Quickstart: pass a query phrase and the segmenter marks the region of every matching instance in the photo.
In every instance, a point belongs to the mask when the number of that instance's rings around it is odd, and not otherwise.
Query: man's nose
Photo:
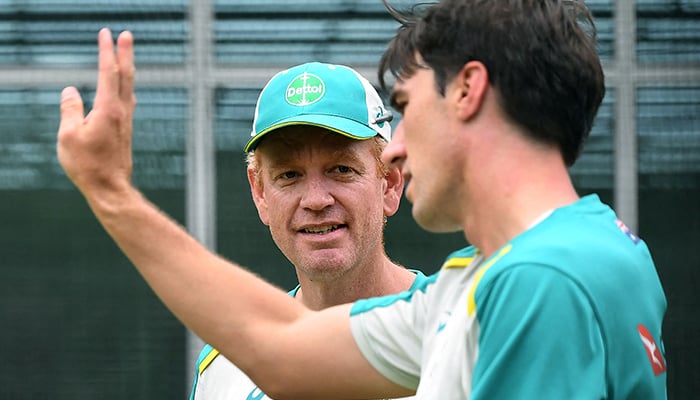
[[[331,192],[330,186],[323,178],[319,177],[308,176],[307,181],[302,190],[300,206],[304,208],[312,210],[321,210],[333,204],[335,200]]]
[[[381,156],[382,162],[388,166],[394,165],[400,169],[406,157],[406,153],[404,143],[404,134],[403,123],[399,122],[393,133],[391,140],[384,149]]]

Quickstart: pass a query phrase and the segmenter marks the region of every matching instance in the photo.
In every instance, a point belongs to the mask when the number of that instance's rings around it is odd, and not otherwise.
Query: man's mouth
[[[306,228],[302,230],[302,232],[312,234],[325,234],[336,230],[340,228],[342,226],[338,225],[331,225],[329,226],[313,227]]]

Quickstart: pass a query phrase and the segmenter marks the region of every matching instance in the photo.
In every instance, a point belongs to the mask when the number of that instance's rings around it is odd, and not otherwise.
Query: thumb
[[[84,106],[78,90],[74,87],[70,86],[63,89],[61,96],[60,108],[61,114],[59,129],[59,134],[63,132],[70,132],[76,130],[82,122],[84,118]]]

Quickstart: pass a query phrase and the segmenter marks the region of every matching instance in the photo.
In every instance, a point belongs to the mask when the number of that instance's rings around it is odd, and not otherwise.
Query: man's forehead
[[[360,151],[365,146],[370,146],[370,140],[358,140],[349,138],[335,132],[321,128],[304,126],[295,126],[293,127],[286,127],[277,132],[272,132],[265,138],[261,142],[257,150],[264,154],[273,156],[278,159],[289,159],[298,156],[300,152],[307,151],[311,149],[315,149],[339,158],[350,152]]]
[[[359,140],[351,139],[338,133],[322,127],[298,124],[300,125],[292,125],[281,128],[267,134],[267,136],[261,141],[261,145],[264,143],[276,143],[288,146],[300,146],[309,143],[325,143],[337,146],[347,143],[359,142]]]
[[[286,146],[271,146],[260,154],[261,164],[262,168],[269,168],[273,169],[284,168],[294,168],[311,165],[344,164],[355,164],[371,158],[365,157],[365,153],[369,156],[370,150],[359,147],[355,147],[352,142],[362,142],[360,141],[350,141],[349,145],[298,144],[300,145],[290,147]]]

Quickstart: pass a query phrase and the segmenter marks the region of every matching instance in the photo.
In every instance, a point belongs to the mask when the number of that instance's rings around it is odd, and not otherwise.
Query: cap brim
[[[258,133],[248,141],[244,148],[244,152],[249,152],[255,149],[263,137],[274,131],[284,127],[298,125],[315,126],[329,130],[355,140],[365,140],[373,137],[379,134],[378,132],[357,121],[343,117],[331,115],[299,115],[291,118],[281,120],[264,130]]]

